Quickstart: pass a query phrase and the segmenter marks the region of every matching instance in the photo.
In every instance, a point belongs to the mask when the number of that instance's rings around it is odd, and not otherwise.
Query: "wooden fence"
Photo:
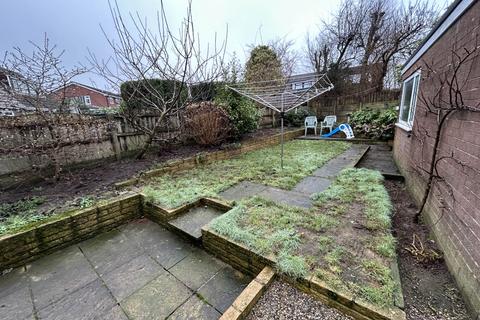
[[[48,115],[55,118],[54,130],[58,138],[52,140],[48,125],[50,121],[46,122],[37,116],[32,114],[19,116],[0,118],[0,189],[2,185],[2,179],[16,173],[28,172],[33,168],[41,168],[49,165],[48,155],[54,151],[57,155],[57,159],[63,165],[69,165],[112,157],[119,158],[142,147],[147,137],[141,132],[137,131],[122,117],[112,116]],[[180,120],[178,116],[172,116],[161,122],[164,124],[157,130],[156,139],[166,141],[177,139],[180,134]],[[153,116],[143,116],[140,123],[152,129],[157,118]]]
[[[400,95],[400,90],[384,90],[380,92],[363,92],[365,93],[338,96],[328,95],[322,96],[309,103],[309,107],[317,116],[317,117],[322,119],[328,115],[337,115],[337,122],[347,122],[350,114],[355,111],[367,108],[377,109],[400,104],[399,103]]]

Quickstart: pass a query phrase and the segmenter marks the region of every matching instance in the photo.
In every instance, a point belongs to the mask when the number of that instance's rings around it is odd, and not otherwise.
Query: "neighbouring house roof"
[[[58,91],[66,87],[68,87],[74,85],[82,87],[86,89],[94,91],[99,93],[105,96],[109,96],[113,97],[120,98],[120,95],[109,91],[96,88],[92,86],[86,85],[78,82],[72,81],[67,84],[66,85],[59,88],[55,91]]]
[[[414,65],[433,44],[463,15],[477,0],[455,0],[448,8],[444,14],[440,18],[429,33],[414,52],[405,63],[402,70],[402,74],[403,74]]]

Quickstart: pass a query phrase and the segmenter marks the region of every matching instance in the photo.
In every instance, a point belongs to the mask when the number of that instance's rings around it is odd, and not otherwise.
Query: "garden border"
[[[100,233],[108,231],[133,219],[140,217],[143,211],[143,197],[139,194],[131,194],[124,196],[116,197],[106,202],[89,208],[72,211],[68,211],[39,222],[26,226],[24,230],[19,231],[12,234],[6,234],[0,237],[0,272],[11,268],[18,267],[57,250],[90,238]]]
[[[316,297],[328,306],[334,307],[355,318],[365,320],[369,319],[382,320],[406,320],[405,312],[401,310],[397,303],[398,299],[397,295],[394,297],[395,303],[394,307],[388,309],[383,309],[363,301],[357,301],[355,297],[344,292],[340,293],[318,279],[314,275],[307,278],[293,279],[281,274],[282,278],[301,290]],[[244,273],[252,275],[258,274],[265,266],[275,267],[275,259],[272,255],[265,257],[253,252],[245,246],[229,239],[212,230],[208,226],[202,227],[202,242],[205,249],[218,258]],[[394,275],[395,280],[401,289],[400,279]]]
[[[143,180],[141,179],[147,179],[166,173],[170,173],[194,168],[198,166],[198,165],[210,163],[214,161],[229,159],[242,154],[277,144],[281,142],[281,134],[276,134],[266,137],[262,137],[248,141],[242,144],[238,148],[226,150],[222,150],[210,152],[200,153],[190,157],[166,162],[161,168],[146,171],[141,173],[136,177],[120,182],[114,184],[114,188],[118,189],[137,184]],[[284,137],[285,141],[293,140],[299,136],[304,132],[302,128],[285,132]]]

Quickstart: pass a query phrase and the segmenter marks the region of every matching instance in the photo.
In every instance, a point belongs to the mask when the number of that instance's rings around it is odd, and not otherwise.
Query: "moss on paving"
[[[349,144],[343,142],[294,140],[286,143],[284,151],[284,169],[280,169],[280,146],[271,147],[247,153],[236,158],[213,163],[182,172],[163,175],[154,179],[143,191],[148,201],[155,203],[168,208],[173,208],[201,197],[215,197],[222,191],[236,184],[241,181],[246,180],[284,189],[292,189],[298,182],[331,159],[345,151],[349,148]]]
[[[344,169],[329,188],[323,192],[313,196],[315,206],[309,210],[279,204],[257,197],[253,197],[242,201],[230,211],[210,222],[210,227],[217,232],[245,245],[255,252],[264,255],[272,254],[276,257],[278,270],[293,277],[304,277],[313,274],[335,289],[346,291],[364,300],[380,306],[392,306],[395,286],[389,266],[395,256],[395,240],[390,233],[392,207],[388,194],[383,185],[383,177],[376,171],[365,169]]]

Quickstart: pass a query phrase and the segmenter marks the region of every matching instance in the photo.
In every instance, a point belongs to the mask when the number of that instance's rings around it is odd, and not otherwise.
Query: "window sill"
[[[404,130],[404,131],[411,132],[412,130],[412,126],[402,123],[396,123],[395,126],[396,126]]]

